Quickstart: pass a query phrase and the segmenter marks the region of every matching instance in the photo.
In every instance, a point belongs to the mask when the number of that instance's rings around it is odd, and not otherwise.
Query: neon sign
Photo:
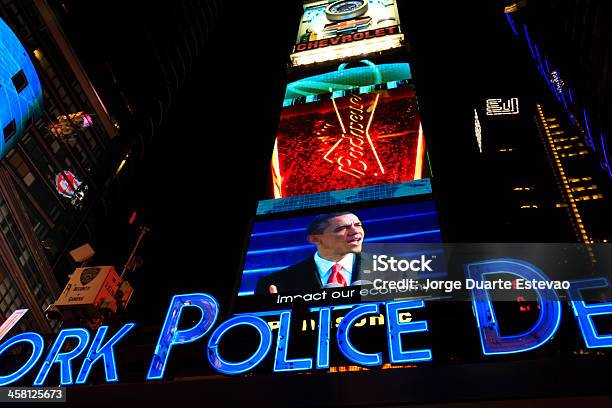
[[[238,375],[254,369],[269,355],[273,353],[274,372],[300,371],[329,368],[331,333],[331,312],[337,309],[345,309],[346,305],[315,308],[319,316],[315,356],[289,359],[288,355],[292,310],[282,310],[271,313],[279,317],[278,333],[275,345],[272,327],[259,316],[248,314],[236,315],[222,322],[214,329],[220,306],[212,296],[200,293],[173,296],[145,380],[162,380],[172,348],[200,340],[212,329],[206,348],[206,354],[212,367],[221,374]],[[387,341],[386,353],[391,364],[433,361],[433,352],[430,348],[410,349],[402,339],[410,334],[428,331],[428,321],[405,320],[401,314],[414,309],[423,309],[426,305],[423,300],[400,300],[401,301],[364,303],[352,308],[339,323],[335,339],[339,350],[346,359],[363,366],[375,367],[383,365],[383,349],[371,354],[359,349],[352,341],[351,331],[363,317],[379,314],[382,308],[386,310],[385,329]],[[108,326],[100,327],[90,343],[90,333],[84,328],[62,329],[50,348],[34,380],[36,386],[44,385],[51,369],[58,365],[61,385],[80,384],[86,383],[93,366],[102,362],[107,382],[119,381],[113,349],[136,325],[128,322],[108,339]],[[485,356],[526,352],[546,344],[557,332],[561,316],[560,302],[557,293],[548,289],[536,289],[540,313],[538,320],[528,331],[514,335],[500,335],[495,316],[495,311],[487,290],[474,288],[472,294],[476,322],[481,338],[482,351]],[[612,315],[612,301],[586,305],[580,292],[588,289],[608,287],[609,283],[605,278],[592,278],[574,282],[568,292],[579,329],[588,348],[612,347],[612,335],[599,334],[592,319],[594,315]],[[466,277],[481,281],[492,275],[509,273],[526,280],[551,281],[543,272],[530,263],[515,259],[494,259],[465,265]],[[40,333],[29,332],[19,334],[0,344],[0,356],[18,344],[26,343],[31,346],[30,357],[13,372],[0,377],[0,386],[5,386],[18,381],[31,371],[44,354],[44,342]],[[223,357],[218,344],[239,326],[249,326],[257,332],[258,339],[256,347],[243,361],[229,361]],[[197,308],[200,314],[200,320],[187,329],[178,329],[182,314],[188,308]],[[6,333],[19,322],[25,311],[19,310],[0,326],[0,333]],[[75,379],[73,359],[86,355]],[[69,349],[64,346],[70,340],[77,345]]]
[[[518,98],[510,98],[505,102],[501,99],[490,99],[486,100],[486,113],[488,116],[511,115],[515,115],[519,114],[519,102]]]
[[[330,163],[337,165],[337,170],[358,179],[366,175],[365,172],[369,170],[364,157],[367,153],[366,148],[372,149],[370,152],[381,174],[386,173],[370,136],[370,128],[380,96],[379,94],[375,94],[371,104],[364,103],[369,99],[367,95],[356,95],[349,98],[349,108],[346,114],[349,119],[346,127],[334,99],[332,102],[342,130],[342,136],[335,145],[324,155],[324,159]]]
[[[339,44],[343,44],[390,35],[399,33],[399,26],[394,26],[390,27],[375,30],[371,30],[363,32],[358,32],[351,35],[347,35],[333,38],[313,41],[296,45],[295,50],[299,52],[302,51],[323,48]],[[340,23],[333,26],[335,27],[340,25]],[[369,20],[365,22],[369,24]]]
[[[74,197],[77,191],[82,184],[82,183],[71,171],[66,170],[57,174],[55,178],[56,189],[59,194],[67,198],[70,198]]]
[[[86,185],[77,178],[74,173],[67,170],[65,170],[55,175],[55,186],[58,193],[64,197],[69,198],[71,203],[75,206],[79,207],[84,199],[85,195],[88,190],[88,186]]]
[[[478,146],[480,153],[482,153],[482,130],[477,111],[475,108],[474,110],[475,118],[474,116],[475,124],[475,134]]]

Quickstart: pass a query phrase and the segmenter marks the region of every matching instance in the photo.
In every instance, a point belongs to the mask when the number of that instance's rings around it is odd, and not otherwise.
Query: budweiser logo
[[[341,137],[324,156],[325,160],[335,165],[339,171],[346,174],[359,179],[372,172],[377,176],[385,173],[385,172],[369,132],[380,96],[379,93],[374,94],[356,95],[349,97],[348,107],[341,111],[332,99],[333,104],[342,132]]]

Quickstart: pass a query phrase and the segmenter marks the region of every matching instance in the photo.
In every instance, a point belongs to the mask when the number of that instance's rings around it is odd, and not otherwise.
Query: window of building
[[[7,317],[15,310],[23,306],[22,302],[12,281],[11,281],[7,275],[0,282],[0,314]]]
[[[28,82],[23,70],[19,70],[11,79],[14,86],[18,93],[19,93],[28,86]]]
[[[30,171],[23,179],[24,183],[29,187],[31,186],[35,179],[35,178],[31,172]]]
[[[17,174],[24,182],[28,187],[34,182],[35,178],[28,165],[20,154],[12,150],[9,158],[8,159],[10,164]]]
[[[55,206],[54,205],[49,213],[50,218],[54,221],[52,222],[57,222],[61,214],[61,212],[59,208]]]
[[[5,145],[16,133],[16,121],[13,119],[5,126],[3,130],[4,141]]]
[[[55,154],[56,153],[60,150],[60,145],[58,141],[54,141],[51,145],[52,150]]]

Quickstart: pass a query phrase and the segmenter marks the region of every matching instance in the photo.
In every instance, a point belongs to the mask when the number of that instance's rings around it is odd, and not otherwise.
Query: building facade
[[[115,40],[110,48],[95,29],[85,30],[79,23],[84,14],[93,12],[71,3],[40,0],[24,1],[5,0],[0,3],[0,16],[22,45],[40,80],[42,95],[38,111],[33,110],[22,130],[18,121],[15,131],[7,124],[5,134],[19,133],[17,143],[11,142],[0,163],[0,207],[2,230],[0,237],[1,264],[0,302],[0,318],[4,319],[16,309],[25,308],[31,310],[24,319],[29,328],[49,334],[59,328],[59,322],[50,322],[44,315],[45,308],[54,301],[76,265],[68,253],[86,242],[107,256],[102,262],[122,263],[132,241],[113,240],[111,230],[119,237],[128,236],[114,226],[127,224],[127,218],[117,222],[117,203],[125,199],[137,168],[179,89],[200,55],[219,11],[219,2],[167,4],[148,9],[159,21],[145,30],[134,28],[142,37],[136,38],[125,31],[139,15],[126,13],[125,24],[114,29]],[[16,91],[22,77],[11,73]],[[113,259],[108,253],[122,253]],[[99,51],[92,53],[87,44]]]
[[[609,130],[611,126],[609,115],[610,74],[608,70],[611,49],[604,29],[609,5],[593,1],[565,1],[561,2],[508,2],[504,12],[517,44],[522,43],[535,75],[541,79],[537,85],[541,90],[533,101],[532,113],[552,176],[559,196],[548,204],[565,211],[573,236],[565,239],[588,243],[609,242],[612,235],[612,224],[604,214],[610,210],[610,193],[612,189],[612,175],[609,158]]]
[[[31,310],[27,322],[43,333],[49,333],[57,323],[51,324],[45,317],[43,311],[54,300],[72,267],[67,255],[68,245],[76,241],[74,235],[77,230],[84,234],[79,238],[86,240],[91,231],[76,228],[85,221],[87,204],[102,186],[103,178],[99,171],[104,153],[118,133],[112,119],[47,4],[42,1],[23,2],[5,1],[0,4],[0,15],[22,43],[37,71],[43,91],[42,112],[23,133],[18,143],[6,153],[0,165],[3,233],[1,237],[3,288],[11,296],[3,296],[1,313],[5,319],[13,309],[26,308]]]

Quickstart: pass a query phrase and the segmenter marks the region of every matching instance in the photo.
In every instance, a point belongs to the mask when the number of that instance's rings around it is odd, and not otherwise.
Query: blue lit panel
[[[324,192],[304,195],[259,201],[257,211],[257,215],[261,215],[306,209],[311,208],[334,206],[345,204],[349,204],[370,201],[382,200],[428,194],[432,192],[430,179],[425,178],[408,182],[393,183],[350,189]]]
[[[42,115],[42,103],[43,99],[41,85],[33,64],[27,52],[11,29],[0,18],[0,132],[0,158],[2,158],[23,135],[29,123]]]
[[[357,88],[398,81],[412,79],[410,67],[409,63],[403,63],[381,64],[377,65],[367,60],[361,60],[362,66],[347,68],[345,63],[338,66],[338,70],[298,80],[288,84],[286,89],[285,100],[291,100],[297,98],[350,90]]]

